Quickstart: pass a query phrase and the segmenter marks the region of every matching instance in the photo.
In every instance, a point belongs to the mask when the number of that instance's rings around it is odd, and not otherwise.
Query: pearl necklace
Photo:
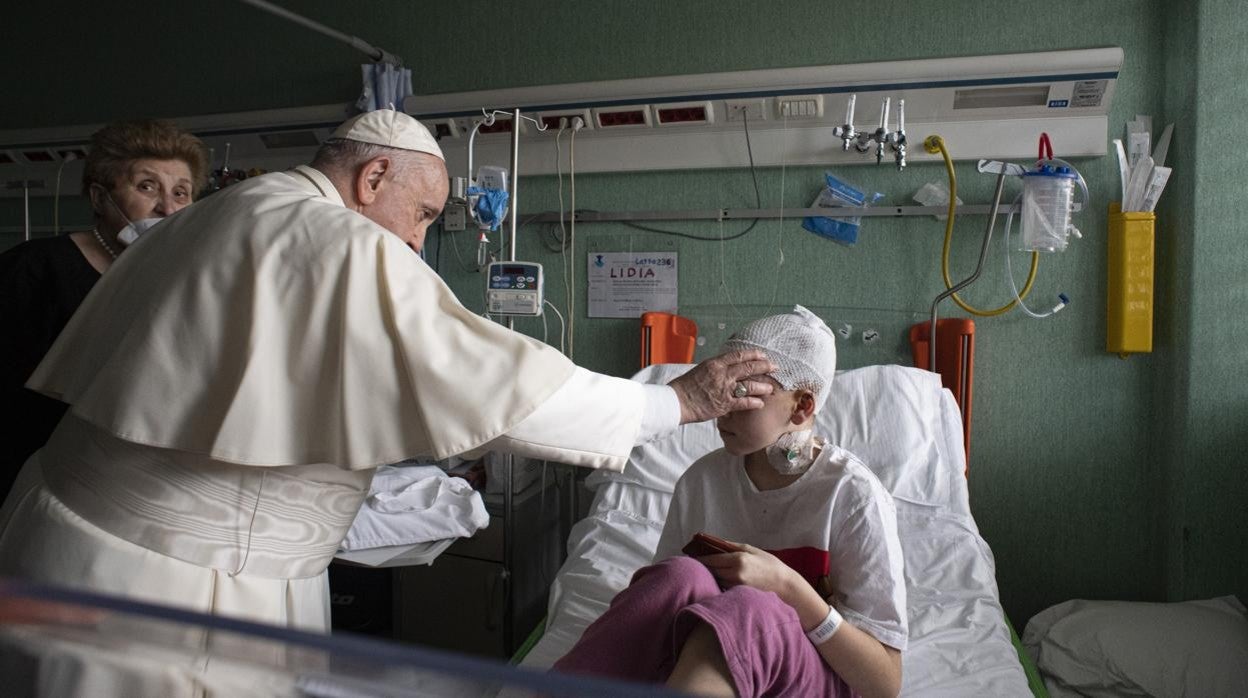
[[[106,242],[104,238],[99,232],[97,228],[93,228],[92,231],[96,239],[113,260],[117,260],[118,253]]]

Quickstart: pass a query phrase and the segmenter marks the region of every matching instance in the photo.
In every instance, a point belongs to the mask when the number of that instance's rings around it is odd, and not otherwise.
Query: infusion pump
[[[537,262],[493,262],[488,266],[486,297],[487,313],[509,315],[536,316],[541,314],[544,295],[544,284],[542,266]]]

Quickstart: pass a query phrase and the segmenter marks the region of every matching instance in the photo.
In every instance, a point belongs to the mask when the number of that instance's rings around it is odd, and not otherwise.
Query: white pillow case
[[[877,365],[837,373],[828,403],[817,416],[818,431],[856,455],[868,465],[894,497],[915,503],[954,507],[963,510],[966,488],[964,480],[965,456],[962,444],[962,421],[952,394],[943,389],[939,375],[925,370],[894,365]]]
[[[967,509],[963,472],[965,467],[960,416],[951,394],[942,388],[939,377],[929,371],[887,364],[837,372],[828,402],[818,414],[816,431],[861,458],[895,497],[916,503],[948,507],[964,513]],[[713,422],[685,425],[672,434],[634,448],[624,473],[596,471],[586,480],[590,487],[605,481],[627,482],[670,493],[683,471],[701,456],[723,446]],[[691,368],[688,364],[661,364],[645,368],[632,378],[643,383],[664,384]]]
[[[1171,603],[1072,600],[1050,607],[1031,618],[1025,629],[1022,642],[1035,659],[1052,696],[1121,696],[1126,695],[1214,697],[1248,695],[1248,624],[1244,606],[1234,595],[1206,600]]]

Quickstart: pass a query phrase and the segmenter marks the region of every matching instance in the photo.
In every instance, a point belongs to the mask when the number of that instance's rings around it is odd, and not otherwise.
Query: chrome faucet
[[[870,141],[874,140],[876,143],[876,152],[877,164],[881,163],[883,158],[885,149],[890,139],[890,135],[887,129],[891,98],[885,97],[881,106],[879,127],[858,147],[861,152],[865,152],[869,147]]]
[[[838,126],[833,129],[833,135],[843,140],[843,151],[848,152],[851,142],[856,142],[860,134],[854,128],[853,123],[856,95],[850,95],[847,102],[845,122],[844,126]]]
[[[875,146],[877,165],[882,162],[886,149],[892,149],[898,170],[902,170],[906,164],[906,144],[904,105],[904,98],[897,101],[897,129],[891,132],[888,128],[889,113],[891,106],[891,97],[885,97],[882,102],[878,128],[871,132],[858,132],[853,125],[856,95],[850,95],[847,104],[845,125],[834,127],[833,135],[842,140],[842,151],[849,151],[851,144],[859,152],[865,153],[869,151],[873,141]]]
[[[894,151],[896,164],[899,171],[903,170],[906,165],[906,137],[905,130],[904,109],[905,99],[899,99],[897,105],[897,130],[889,135],[890,143]]]

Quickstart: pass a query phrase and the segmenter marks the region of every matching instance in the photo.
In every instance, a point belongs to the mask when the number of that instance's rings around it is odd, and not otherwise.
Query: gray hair
[[[352,174],[362,165],[375,158],[385,156],[391,158],[395,180],[405,180],[415,171],[431,166],[430,157],[417,152],[347,139],[329,139],[321,145],[311,162],[311,166],[328,174],[333,173]]]

